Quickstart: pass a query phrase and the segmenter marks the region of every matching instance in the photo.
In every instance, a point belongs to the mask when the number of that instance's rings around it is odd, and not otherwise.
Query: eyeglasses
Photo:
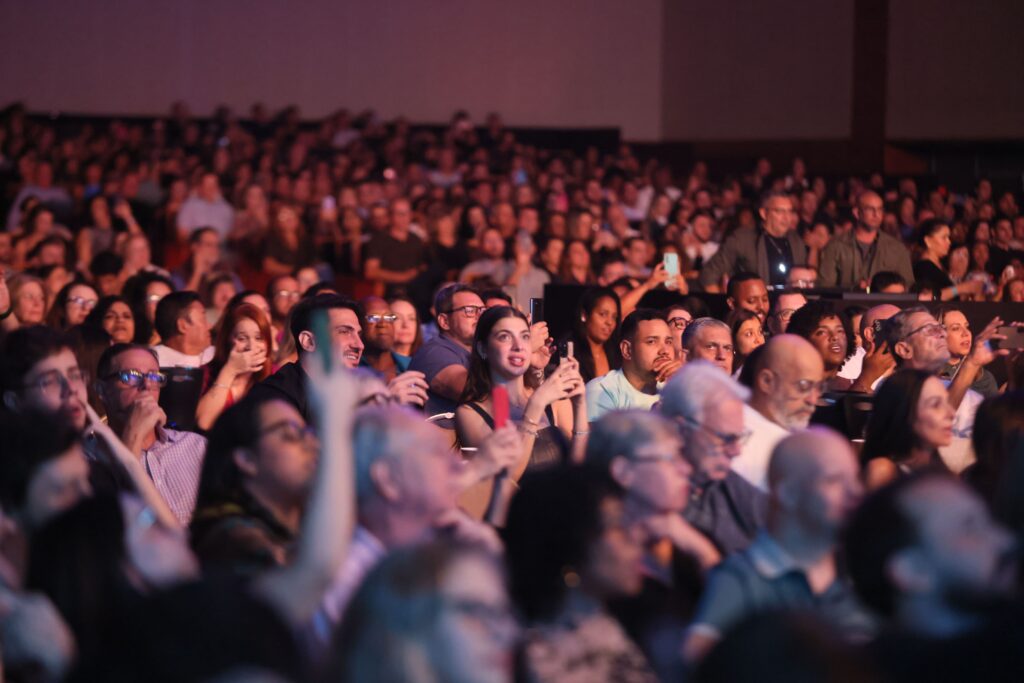
[[[783,309],[776,312],[776,317],[781,320],[786,321],[790,320],[792,316],[796,311],[798,309]]]
[[[692,322],[692,319],[686,318],[681,316],[677,316],[667,320],[668,325],[673,328],[677,330],[685,330],[688,325]]]
[[[468,305],[457,308],[453,308],[449,314],[453,314],[462,311],[467,318],[475,318],[487,308],[484,306],[472,305]]]
[[[65,375],[57,370],[52,370],[45,372],[34,380],[25,383],[25,388],[35,387],[42,393],[48,395],[56,395],[61,393],[73,383],[79,384],[84,382],[84,376],[80,369],[74,368]]]
[[[146,383],[163,387],[167,382],[167,375],[159,372],[151,372],[145,373],[136,369],[128,369],[112,373],[105,378],[106,380],[115,379],[126,387],[135,388],[142,388]]]
[[[291,420],[283,420],[270,425],[259,432],[259,436],[262,437],[275,432],[280,432],[282,437],[286,442],[295,443],[299,443],[309,438],[316,436],[316,431],[312,425],[303,425]]]
[[[68,298],[68,303],[73,304],[82,308],[87,311],[91,311],[97,304],[97,299],[89,299],[79,296],[76,296]]]
[[[923,333],[928,337],[938,338],[946,335],[947,333],[945,328],[941,323],[935,322],[931,322],[914,329],[903,337],[902,340],[904,341],[919,333]]]
[[[793,280],[789,283],[791,287],[800,288],[809,288],[807,289],[815,288],[816,284],[816,279],[805,279],[802,278]]]
[[[827,392],[828,383],[825,381],[816,382],[808,379],[802,379],[795,382],[795,386],[799,394],[806,395],[816,389],[820,395]]]
[[[378,324],[382,322],[393,323],[397,320],[397,315],[391,314],[370,314],[366,316],[367,322],[371,324]]]
[[[684,461],[678,452],[665,452],[661,453],[655,453],[635,454],[628,459],[638,463],[666,463],[674,465],[682,465]]]
[[[162,300],[164,295],[155,294],[151,294],[146,297],[147,302],[152,303],[157,303]]]
[[[695,419],[690,417],[684,417],[683,420],[692,426],[703,430],[715,437],[724,447],[742,446],[747,442],[752,434],[752,430],[746,430],[736,433],[728,433],[720,432],[711,428]]]
[[[274,297],[279,297],[296,300],[300,298],[301,296],[300,292],[293,290],[281,290],[274,293]]]

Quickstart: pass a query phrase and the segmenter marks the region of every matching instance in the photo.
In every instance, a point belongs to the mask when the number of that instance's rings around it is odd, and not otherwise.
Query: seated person
[[[591,421],[598,419],[609,411],[630,408],[650,409],[658,400],[658,386],[663,383],[683,365],[675,356],[673,335],[659,312],[651,309],[637,309],[623,320],[621,340],[619,346],[623,366],[589,382],[586,387],[587,401],[587,413]]]
[[[516,480],[527,467],[554,463],[561,457],[564,442],[586,436],[587,415],[583,381],[575,359],[564,359],[547,379],[534,389],[525,385],[524,376],[529,371],[533,357],[531,333],[526,317],[516,309],[506,306],[488,309],[480,318],[472,351],[468,376],[461,403],[456,410],[456,430],[461,446],[476,447],[494,430],[492,388],[500,385],[508,392],[510,417],[524,434],[528,455],[511,474]],[[545,358],[537,363],[542,367],[547,364]],[[578,443],[575,452],[583,453]]]
[[[721,369],[728,375],[732,375],[735,351],[730,328],[727,324],[713,317],[701,317],[696,319],[686,327],[681,339],[682,348],[686,355],[687,362],[697,360],[705,360],[715,365]]]
[[[683,439],[682,454],[693,469],[690,499],[683,514],[688,522],[711,539],[724,555],[746,548],[764,525],[767,512],[766,495],[731,469],[731,463],[739,454],[750,433],[744,424],[744,403],[749,397],[749,391],[724,374],[719,368],[705,361],[693,361],[686,364],[666,385],[662,392],[660,412],[678,424]]]
[[[806,304],[794,313],[787,328],[787,332],[802,337],[810,342],[821,356],[824,363],[826,387],[828,391],[846,391],[853,385],[852,381],[839,376],[839,371],[854,352],[853,334],[849,319],[828,300],[816,300]]]
[[[684,647],[684,655],[690,662],[700,660],[725,633],[748,616],[775,610],[798,610],[814,612],[853,643],[864,640],[872,634],[872,622],[854,597],[852,590],[839,573],[835,556],[839,530],[860,499],[861,490],[856,458],[847,440],[836,433],[820,427],[787,436],[774,450],[769,467],[770,512],[764,529],[747,549],[727,557],[712,573]]]
[[[183,367],[194,368],[204,366],[212,360],[215,351],[211,343],[211,333],[206,318],[205,308],[198,294],[191,291],[170,292],[161,299],[156,308],[155,328],[161,339],[161,343],[153,348],[156,354],[160,368]]]

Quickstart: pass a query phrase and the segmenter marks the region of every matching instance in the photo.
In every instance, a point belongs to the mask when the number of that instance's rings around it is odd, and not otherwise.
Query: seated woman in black
[[[967,280],[955,286],[950,278],[944,263],[949,255],[951,247],[950,227],[944,222],[937,219],[930,219],[921,223],[916,234],[916,239],[920,257],[913,265],[916,287],[931,290],[934,299],[945,301],[958,298],[961,294],[979,294],[982,290],[982,283],[977,280]]]
[[[861,453],[862,475],[866,488],[873,490],[914,471],[931,467],[946,468],[937,450],[952,443],[955,411],[949,402],[946,387],[939,378],[923,370],[901,369],[886,379],[875,395],[873,409],[867,425],[865,441]]]
[[[586,406],[583,381],[576,360],[563,359],[548,378],[535,389],[525,386],[524,377],[530,369],[532,356],[529,324],[522,313],[508,305],[488,309],[481,317],[476,330],[467,381],[460,405],[456,411],[456,430],[460,443],[467,447],[478,447],[494,429],[492,389],[500,384],[508,391],[510,406],[510,418],[524,434],[524,450],[530,454],[512,474],[516,479],[527,467],[548,464],[560,459],[564,444],[571,437],[573,441],[573,452],[582,456],[587,428]],[[545,356],[538,365],[548,361]]]

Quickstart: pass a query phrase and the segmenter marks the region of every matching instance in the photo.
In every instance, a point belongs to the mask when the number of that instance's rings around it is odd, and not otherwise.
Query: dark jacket
[[[873,257],[866,263],[855,241],[855,233],[851,232],[831,239],[823,251],[820,259],[818,286],[823,287],[838,287],[844,289],[858,288],[861,281],[869,282],[876,273],[884,271],[891,271],[901,274],[909,289],[915,281],[910,255],[907,249],[899,240],[884,232],[879,232]]]
[[[723,243],[720,248],[704,266],[700,274],[699,281],[703,287],[721,284],[722,275],[731,275],[741,272],[750,272],[755,273],[766,282],[770,281],[770,270],[768,254],[763,229],[759,228],[741,228],[732,233]],[[790,231],[786,236],[789,243],[794,265],[806,264],[806,246],[795,231]]]

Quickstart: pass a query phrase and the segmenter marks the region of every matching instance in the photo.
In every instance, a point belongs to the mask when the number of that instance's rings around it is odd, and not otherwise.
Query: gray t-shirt
[[[408,369],[424,373],[426,381],[430,384],[439,373],[446,368],[455,365],[460,365],[468,369],[470,360],[470,352],[446,335],[443,334],[423,344],[414,356]],[[425,412],[428,417],[439,413],[454,412],[457,402],[451,400],[432,391],[428,391],[428,398],[425,408]],[[440,426],[450,427],[452,423],[438,422]]]

